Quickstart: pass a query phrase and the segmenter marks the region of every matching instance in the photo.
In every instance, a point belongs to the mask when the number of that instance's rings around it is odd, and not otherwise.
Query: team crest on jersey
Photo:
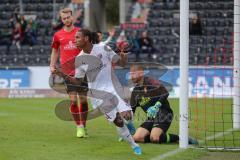
[[[101,53],[96,56],[101,59],[102,59],[102,54]]]

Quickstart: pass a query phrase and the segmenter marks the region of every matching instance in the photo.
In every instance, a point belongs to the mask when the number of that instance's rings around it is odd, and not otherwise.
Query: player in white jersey
[[[112,67],[112,63],[116,63],[122,65],[122,66],[126,64],[127,58],[125,53],[121,53],[118,55],[107,46],[100,44],[92,44],[92,32],[86,29],[80,29],[76,34],[75,38],[76,42],[76,46],[82,49],[81,53],[76,57],[75,61],[76,71],[75,76],[77,80],[82,80],[86,74],[88,80],[89,88],[89,92],[88,96],[92,98],[92,103],[94,108],[98,107],[108,120],[114,123],[117,127],[118,132],[121,137],[130,144],[133,149],[135,154],[141,154],[141,149],[138,144],[135,143],[128,129],[124,123],[124,119],[129,120],[132,116],[132,111],[131,106],[127,104],[124,100],[120,98],[116,91],[112,81],[112,73],[113,75]]]

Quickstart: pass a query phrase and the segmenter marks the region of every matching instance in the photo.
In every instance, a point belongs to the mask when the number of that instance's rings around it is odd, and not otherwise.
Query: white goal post
[[[180,119],[179,134],[179,147],[184,149],[188,147],[188,78],[189,58],[189,0],[180,0],[180,91],[181,95],[179,101],[180,107],[179,111],[180,115],[179,114]]]
[[[234,38],[233,47],[234,61],[233,74],[234,79],[233,83],[234,85],[233,104],[233,128],[235,129],[239,129],[240,127],[240,87],[240,0],[234,0],[234,35],[233,33]]]
[[[189,0],[180,0],[180,87],[179,110],[180,117],[179,128],[179,136],[180,138],[179,143],[179,147],[184,149],[188,148],[188,136],[189,132],[188,127],[188,79],[189,57]],[[233,84],[234,88],[233,93],[233,129],[240,129],[240,72],[240,0],[234,0],[234,31],[233,38],[234,36],[233,49],[234,62],[233,71]]]

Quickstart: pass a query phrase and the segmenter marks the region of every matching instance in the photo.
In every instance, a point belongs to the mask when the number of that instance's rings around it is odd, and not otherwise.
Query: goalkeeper
[[[147,115],[147,119],[140,126],[136,131],[133,137],[136,142],[145,143],[170,143],[179,141],[179,136],[174,134],[168,134],[167,132],[171,124],[173,117],[173,112],[170,106],[168,99],[167,99],[169,94],[166,88],[157,80],[152,79],[148,77],[144,76],[144,70],[142,66],[136,64],[131,66],[130,70],[131,80],[135,85],[132,92],[130,103],[132,107],[133,113],[134,113],[137,107],[141,107]]]

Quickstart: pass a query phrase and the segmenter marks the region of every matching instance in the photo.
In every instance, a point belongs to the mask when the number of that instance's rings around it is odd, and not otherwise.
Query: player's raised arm
[[[124,67],[126,65],[127,61],[127,53],[126,53],[122,51],[118,54],[112,50],[110,46],[106,45],[104,45],[104,50],[106,54],[107,55],[109,60],[116,65],[118,65]]]
[[[119,54],[120,58],[118,62],[120,66],[124,67],[127,63],[127,54],[123,52],[120,52],[120,56]]]
[[[109,53],[112,60],[112,63],[116,64],[116,65],[124,67],[127,63],[127,53],[121,52],[120,51],[119,55],[115,53],[115,52],[111,50]]]

